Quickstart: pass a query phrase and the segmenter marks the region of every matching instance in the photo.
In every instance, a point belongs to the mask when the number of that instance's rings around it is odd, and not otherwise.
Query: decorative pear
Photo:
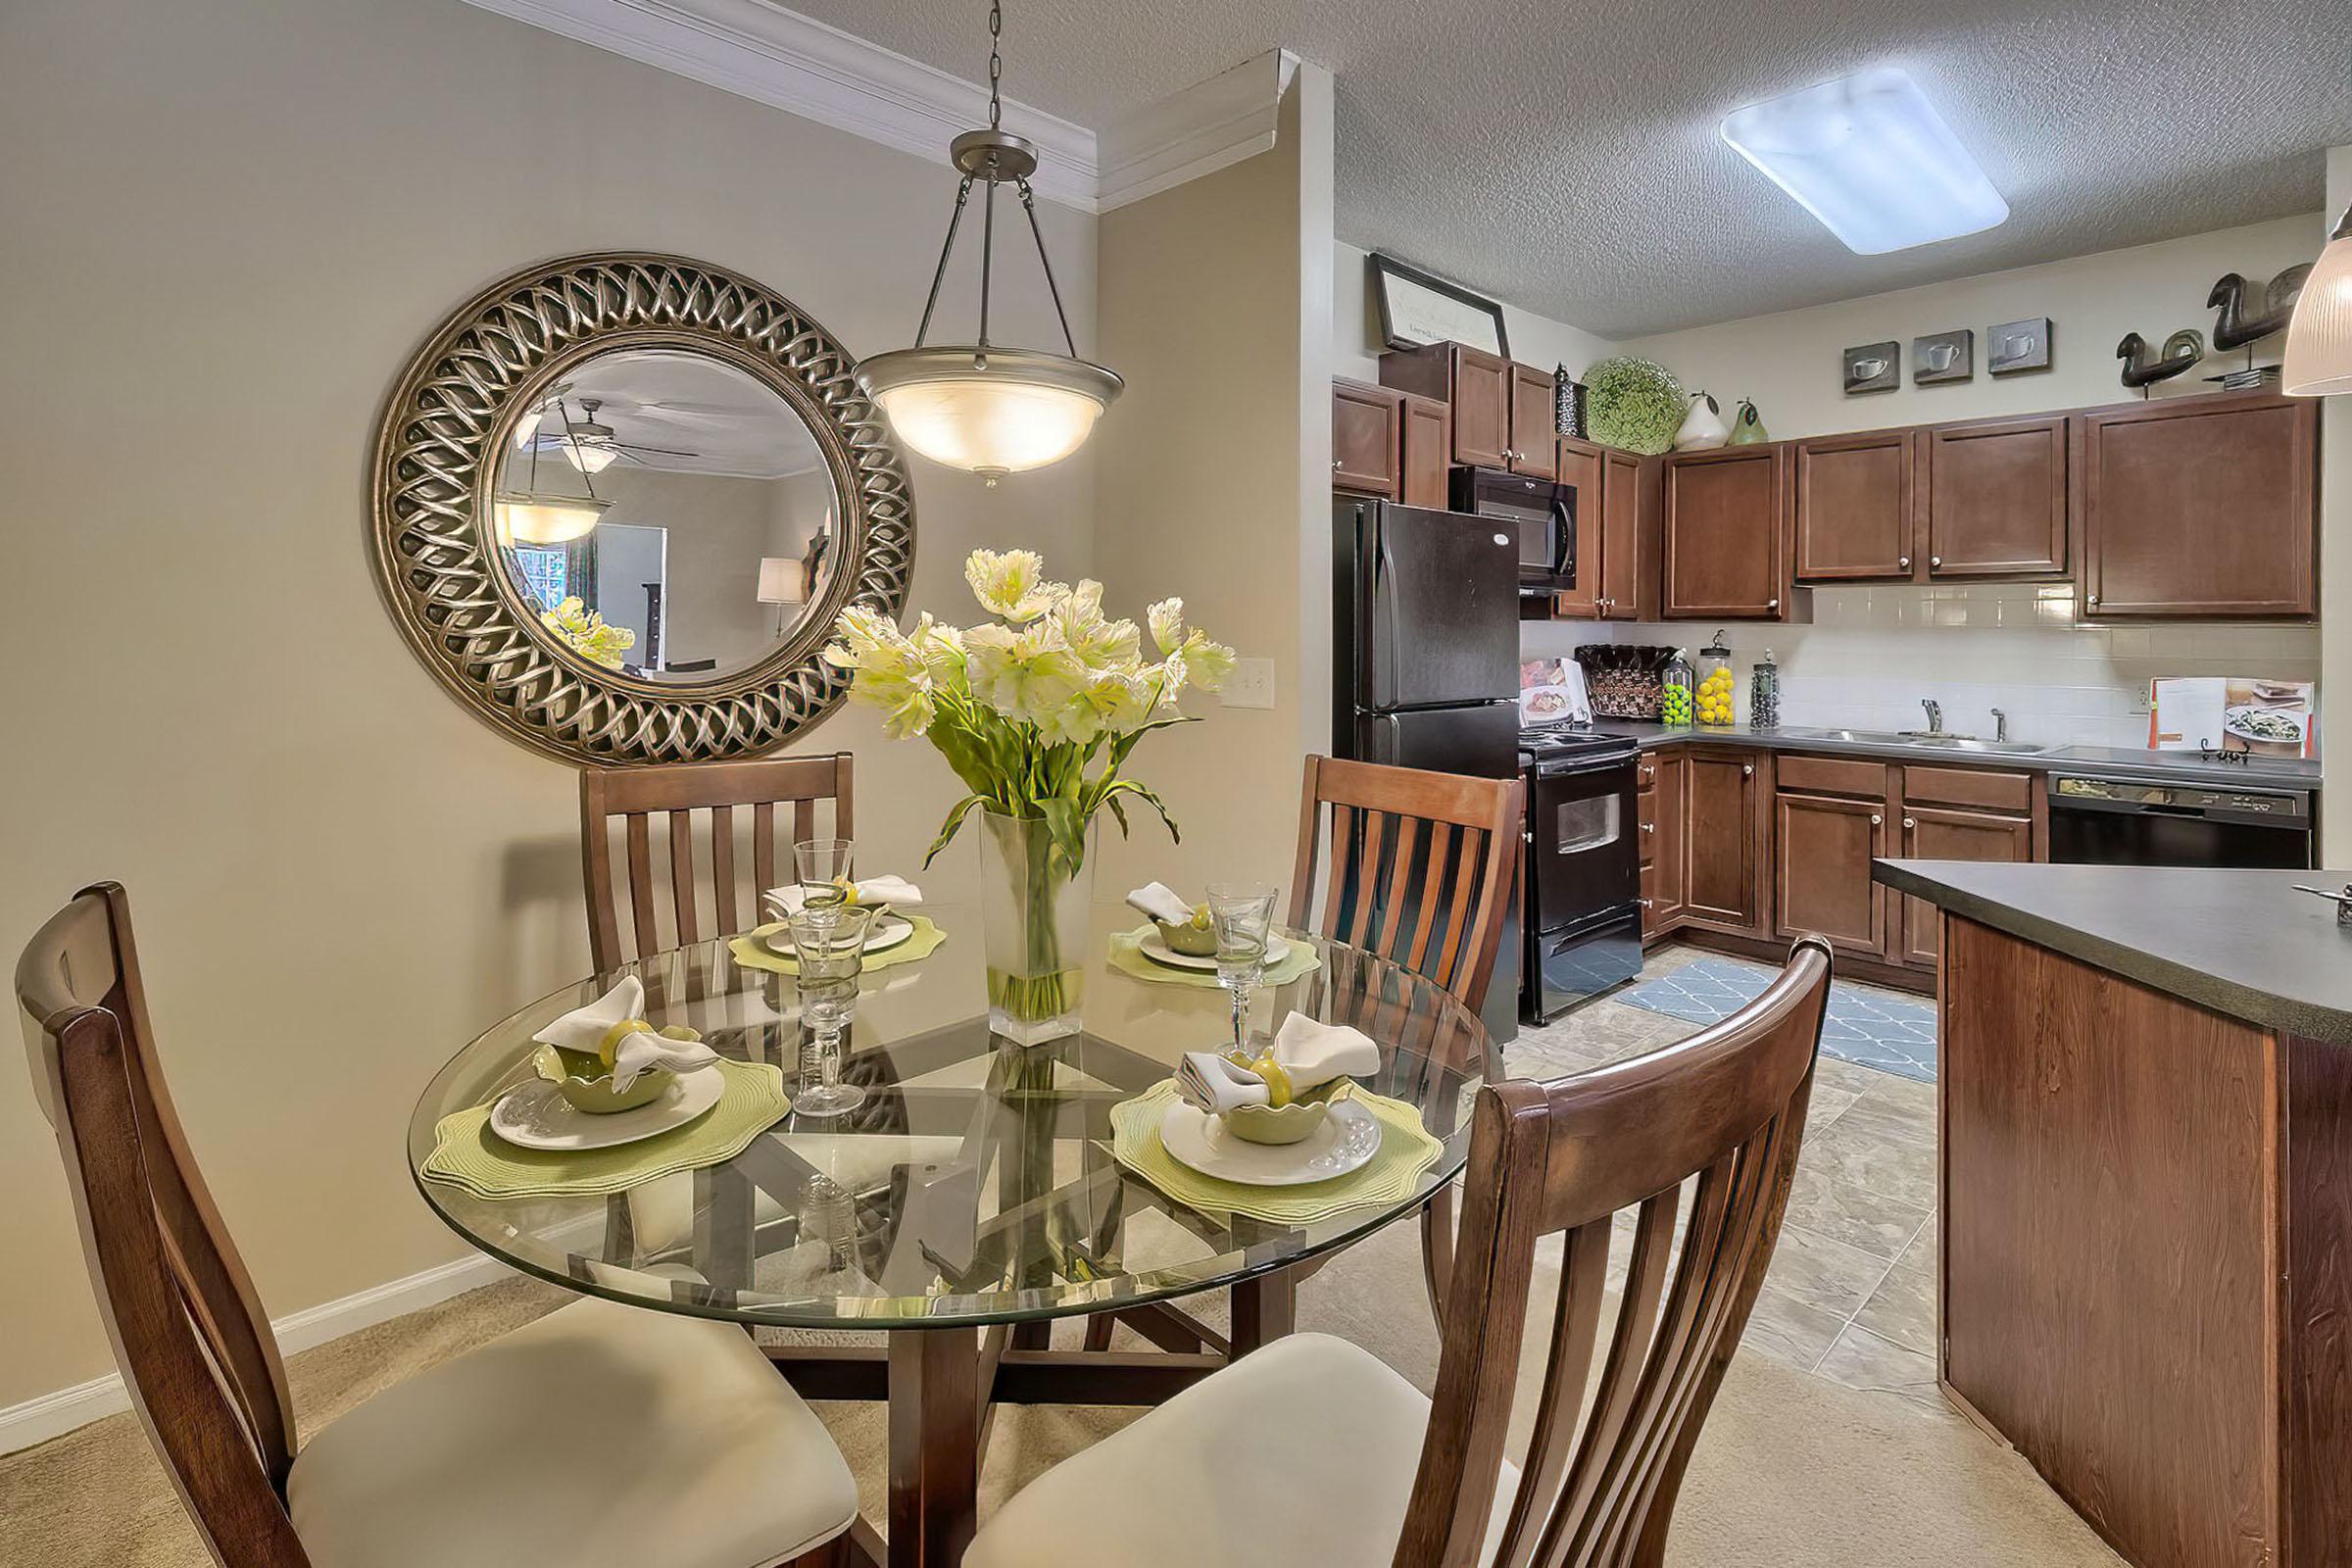
[[[1674,449],[1680,451],[1711,450],[1725,446],[1730,439],[1730,431],[1721,417],[1719,406],[1711,394],[1702,390],[1689,394],[1692,403],[1674,440]]]
[[[1767,444],[1771,439],[1760,419],[1752,399],[1743,399],[1739,406],[1729,440],[1730,445]]]

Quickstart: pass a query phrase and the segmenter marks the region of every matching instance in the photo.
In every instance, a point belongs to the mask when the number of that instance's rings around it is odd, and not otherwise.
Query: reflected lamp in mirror
[[[2302,288],[2287,332],[2281,374],[2281,388],[2289,396],[2326,396],[2352,392],[2352,207],[2346,208]]]
[[[502,493],[494,503],[496,536],[501,546],[564,544],[583,537],[594,529],[612,503],[596,498],[570,498]]]
[[[808,602],[807,568],[802,561],[792,558],[762,558],[760,566],[758,599],[760,604],[779,606],[799,605]]]

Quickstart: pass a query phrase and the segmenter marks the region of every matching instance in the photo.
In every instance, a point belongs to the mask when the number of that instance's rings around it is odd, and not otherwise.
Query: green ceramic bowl
[[[544,1045],[534,1054],[533,1065],[541,1077],[556,1084],[564,1099],[574,1108],[588,1114],[610,1114],[636,1108],[657,1100],[676,1076],[668,1068],[653,1067],[641,1072],[625,1092],[613,1092],[610,1072],[588,1077],[573,1071],[564,1053]]]
[[[1349,1081],[1343,1077],[1318,1086],[1280,1108],[1263,1104],[1240,1106],[1223,1114],[1228,1129],[1247,1142],[1277,1146],[1294,1144],[1309,1136],[1328,1119],[1330,1104],[1339,1089]]]
[[[1214,957],[1216,951],[1216,938],[1213,926],[1203,927],[1189,923],[1175,924],[1154,919],[1154,924],[1171,950],[1178,955],[1200,957]]]

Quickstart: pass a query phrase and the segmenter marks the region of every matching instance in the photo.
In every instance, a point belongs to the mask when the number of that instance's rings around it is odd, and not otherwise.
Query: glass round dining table
[[[979,1460],[992,1402],[1153,1404],[1291,1326],[1298,1267],[1422,1208],[1461,1172],[1489,1044],[1479,1018],[1436,983],[1345,944],[1287,930],[1314,959],[1297,978],[1256,988],[1250,1029],[1260,1045],[1291,1012],[1360,1029],[1378,1045],[1382,1066],[1360,1086],[1414,1107],[1443,1149],[1403,1195],[1328,1207],[1307,1223],[1277,1223],[1182,1204],[1113,1156],[1112,1108],[1167,1080],[1186,1052],[1230,1044],[1229,999],[1208,977],[1109,956],[1110,937],[1142,923],[1120,905],[1096,909],[1077,1035],[1031,1047],[991,1036],[977,907],[930,904],[921,911],[946,937],[921,958],[867,961],[840,1073],[866,1093],[861,1105],[831,1118],[785,1114],[730,1158],[596,1195],[493,1199],[426,1171],[446,1119],[487,1104],[533,1076],[534,1035],[632,973],[644,983],[649,1023],[690,1025],[723,1057],[780,1067],[788,1094],[801,1084],[807,1042],[792,975],[745,961],[724,939],[657,955],[543,998],[488,1029],[442,1067],[417,1102],[408,1136],[411,1166],[426,1203],[469,1244],[524,1272],[585,1294],[652,1309],[812,1334],[767,1335],[762,1348],[806,1397],[890,1401],[891,1497],[888,1546],[862,1523],[853,1545],[891,1565],[954,1564],[970,1533]],[[1173,1304],[1177,1297],[1229,1287],[1230,1328],[1217,1331]],[[1084,1343],[1053,1344],[1052,1319],[1086,1316]],[[1154,1347],[1142,1353],[1108,1349],[1114,1320]]]

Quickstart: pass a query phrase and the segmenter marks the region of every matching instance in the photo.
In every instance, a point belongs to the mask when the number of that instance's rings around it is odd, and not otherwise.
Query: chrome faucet
[[[1931,699],[1922,700],[1928,722],[1928,734],[1938,735],[1942,733],[1942,714],[1940,705],[1937,701]]]
[[[1999,708],[1991,708],[1990,712],[1995,722],[1995,733],[1993,738],[1996,743],[2007,742],[2007,713]]]

